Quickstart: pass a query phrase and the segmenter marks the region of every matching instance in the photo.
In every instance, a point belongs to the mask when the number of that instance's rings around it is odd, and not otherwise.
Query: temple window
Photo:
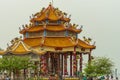
[[[65,36],[65,31],[61,31],[57,32],[47,31],[46,37],[47,36]]]
[[[51,21],[50,20],[49,25],[57,25],[58,23],[58,21]]]
[[[46,30],[44,30],[44,36],[46,36],[47,32],[46,34]]]
[[[25,33],[25,38],[28,38],[29,36],[28,32]]]
[[[66,29],[65,34],[65,36],[68,36],[68,31]]]
[[[43,25],[42,21],[41,23],[40,21],[38,25]]]
[[[45,20],[46,24],[49,24],[49,20]]]
[[[29,38],[35,37],[39,37],[43,36],[43,32],[30,32],[29,34]]]
[[[36,21],[35,24],[37,27],[39,24],[39,22]]]
[[[68,36],[72,37],[76,37],[76,33],[71,31],[68,31]]]
[[[76,34],[76,38],[78,38],[78,34]]]
[[[56,22],[59,24],[61,24],[61,21],[59,20]]]

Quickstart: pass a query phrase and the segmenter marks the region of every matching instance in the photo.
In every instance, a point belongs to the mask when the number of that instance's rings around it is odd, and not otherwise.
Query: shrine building
[[[22,28],[19,28],[19,33],[23,35],[23,37],[13,39],[12,41],[11,39],[11,45],[8,45],[7,49],[4,51],[0,51],[0,55],[6,56],[7,55],[11,55],[22,56],[27,55],[31,57],[31,59],[34,63],[34,64],[38,66],[37,70],[34,71],[34,74],[38,74],[39,70],[43,75],[46,74],[48,75],[52,73],[58,74],[74,76],[77,71],[81,71],[82,73],[83,59],[83,55],[88,55],[88,62],[91,61],[92,58],[91,53],[92,55],[92,50],[93,50],[97,47],[93,44],[90,44],[91,39],[89,37],[88,39],[84,37],[84,39],[83,40],[78,37],[78,33],[79,35],[82,31],[82,26],[80,27],[77,25],[70,22],[71,20],[69,15],[68,17],[68,14],[60,10],[58,9],[60,8],[55,8],[52,4],[48,4],[50,5],[46,8],[42,8],[41,11],[34,14],[30,17],[30,21],[29,24],[23,25]],[[69,63],[69,68],[67,68]]]

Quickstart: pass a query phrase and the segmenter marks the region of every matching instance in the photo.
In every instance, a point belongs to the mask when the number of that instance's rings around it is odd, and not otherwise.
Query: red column
[[[80,53],[80,72],[82,72],[82,53]]]
[[[59,73],[61,77],[63,74],[63,55],[64,54],[60,53],[60,72]]]
[[[64,75],[65,75],[69,74],[67,72],[67,54],[64,54]]]
[[[52,72],[51,71],[51,57],[49,52],[48,54],[48,73]]]
[[[63,74],[63,54],[61,54],[61,66],[62,76]]]
[[[48,65],[49,61],[49,53],[46,53],[45,57],[46,55],[46,69],[47,73],[46,71],[47,75],[49,71],[49,63]]]
[[[76,60],[76,47],[74,47],[74,49],[73,56],[74,54],[73,63],[73,73],[75,77],[76,75],[77,68],[76,63],[77,63]]]
[[[58,54],[58,75],[60,72],[60,54]]]
[[[46,74],[47,71],[46,67],[47,69],[46,64],[46,59],[45,55],[42,55],[41,58],[41,72],[44,74]]]
[[[72,53],[70,53],[70,76],[72,76]]]
[[[44,71],[43,70],[44,62],[42,54],[40,57],[40,61],[41,67],[40,65],[41,69],[40,67],[41,71],[42,75]]]

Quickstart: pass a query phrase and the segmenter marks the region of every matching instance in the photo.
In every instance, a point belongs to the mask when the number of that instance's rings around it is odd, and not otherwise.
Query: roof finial
[[[52,1],[52,6],[53,4],[53,0]]]
[[[53,7],[53,0],[50,2],[49,3],[50,7],[52,5]]]

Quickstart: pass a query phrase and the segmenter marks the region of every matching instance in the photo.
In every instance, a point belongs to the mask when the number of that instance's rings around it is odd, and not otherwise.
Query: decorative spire
[[[53,3],[49,2],[49,6],[53,5],[51,4]]]
[[[52,1],[52,6],[53,4],[53,0]]]

